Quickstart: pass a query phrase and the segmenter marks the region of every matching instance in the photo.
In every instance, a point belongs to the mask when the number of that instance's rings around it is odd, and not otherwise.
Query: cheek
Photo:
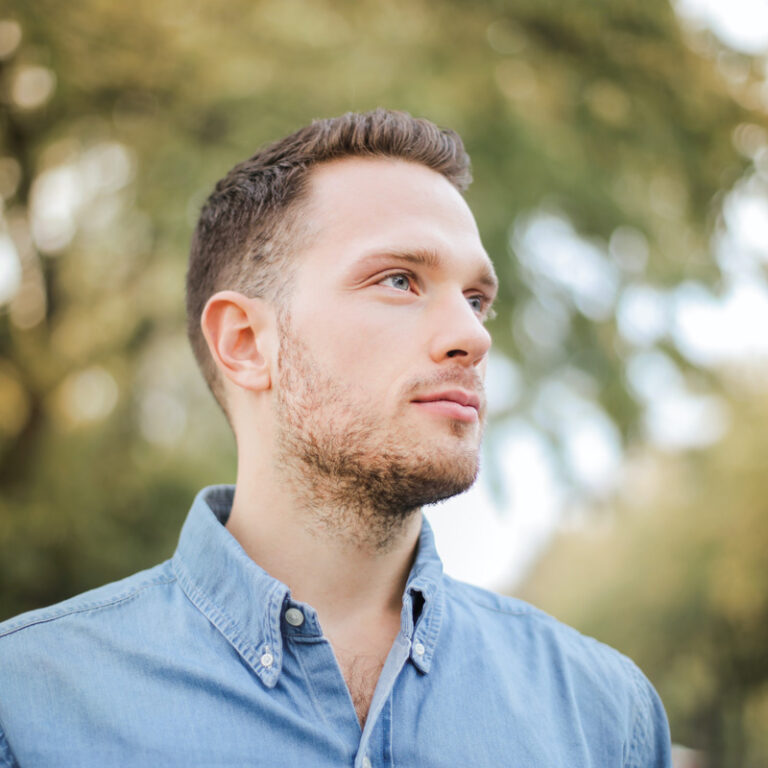
[[[412,329],[398,328],[390,313],[378,312],[368,307],[368,311],[353,313],[339,312],[311,326],[311,348],[318,359],[334,378],[352,385],[361,385],[370,391],[395,384],[401,376],[407,376],[414,363],[414,349],[416,342]]]

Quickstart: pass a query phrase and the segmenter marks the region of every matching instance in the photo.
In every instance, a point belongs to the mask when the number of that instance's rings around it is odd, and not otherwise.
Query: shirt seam
[[[534,616],[541,618],[541,612],[533,606],[517,600],[519,607],[514,609],[506,609],[492,606],[480,600],[474,593],[474,589],[461,590],[461,587],[472,587],[463,582],[444,576],[444,581],[443,590],[446,594],[447,598],[455,602],[461,602],[461,592],[465,597],[465,599],[475,605],[488,611],[505,615],[516,616],[521,616],[525,615]],[[457,586],[459,589],[451,589],[452,584]],[[490,593],[498,597],[503,597],[494,593]],[[456,594],[457,590],[460,594]]]
[[[628,671],[630,675],[636,695],[634,700],[636,703],[630,740],[627,758],[625,762],[625,768],[631,768],[639,765],[637,758],[639,751],[639,743],[641,736],[642,723],[644,711],[640,704],[642,699],[647,697],[647,691],[640,686],[642,678],[634,664],[625,664],[629,667]]]
[[[232,647],[248,664],[261,679],[261,672],[258,667],[258,657],[257,648],[264,642],[264,638],[258,638],[257,645],[243,638],[243,632],[239,623],[226,612],[210,600],[202,589],[198,587],[189,573],[183,559],[179,557],[178,563],[173,565],[181,587],[187,599],[211,624],[227,641]]]
[[[506,610],[486,605],[472,597],[467,598],[474,604],[481,608],[482,608],[491,612],[512,616],[524,616],[526,615],[541,618],[536,611],[529,608],[523,608],[515,610]]]
[[[150,588],[172,584],[177,580],[175,575],[143,585],[128,592],[121,593],[110,600],[89,602],[53,615],[45,615],[38,618],[34,618],[18,626],[13,626],[0,633],[0,638],[8,637],[20,631],[36,626],[79,614],[93,612],[112,607],[131,600]]]
[[[325,640],[324,635],[303,635],[299,634],[285,633],[284,637],[292,642],[299,644],[308,644],[319,643]]]

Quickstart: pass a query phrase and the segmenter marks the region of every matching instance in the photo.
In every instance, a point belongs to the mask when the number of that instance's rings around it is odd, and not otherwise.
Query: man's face
[[[467,489],[476,478],[485,411],[483,384],[490,338],[483,324],[496,290],[494,271],[480,240],[475,221],[463,198],[443,176],[422,166],[392,159],[345,159],[320,166],[312,175],[305,215],[314,234],[298,260],[287,306],[280,319],[281,340],[276,403],[279,461],[284,468],[298,465],[312,495],[335,489],[338,505],[353,493],[360,506],[375,506],[396,516]]]

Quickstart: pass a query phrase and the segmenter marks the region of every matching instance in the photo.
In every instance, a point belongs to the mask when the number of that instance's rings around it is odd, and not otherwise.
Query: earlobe
[[[256,392],[270,389],[272,384],[271,372],[274,331],[274,313],[270,304],[259,298],[250,298],[238,292],[229,290],[216,293],[207,302],[201,317],[201,327],[211,354],[221,374],[238,387]]]

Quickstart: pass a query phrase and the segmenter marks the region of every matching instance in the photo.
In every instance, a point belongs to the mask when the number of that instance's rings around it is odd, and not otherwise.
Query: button
[[[303,613],[299,609],[293,608],[289,608],[285,614],[285,618],[288,624],[292,626],[297,627],[301,626],[304,622],[304,617]]]
[[[413,646],[414,653],[419,656],[423,656],[426,650],[424,645],[420,642],[416,642]]]
[[[362,768],[372,768],[372,764],[370,760],[367,756],[365,756],[362,761]]]
[[[274,658],[272,654],[267,652],[261,656],[260,661],[263,667],[267,668],[271,667],[274,661]]]

